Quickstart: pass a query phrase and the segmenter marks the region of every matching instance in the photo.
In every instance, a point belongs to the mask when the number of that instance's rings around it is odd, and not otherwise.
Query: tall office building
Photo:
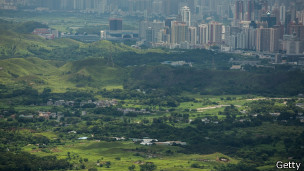
[[[270,50],[270,30],[272,29],[268,28],[259,28],[257,29],[256,38],[256,50],[259,52],[265,51],[269,52]]]
[[[281,24],[284,24],[285,22],[286,10],[285,5],[282,4],[280,7],[280,20]]]
[[[246,49],[247,47],[247,43],[248,37],[246,37],[246,33],[243,31],[241,32],[236,35],[236,40],[237,42],[236,46],[237,44],[236,48],[239,49]]]
[[[139,37],[142,39],[146,39],[146,30],[150,27],[152,27],[151,22],[144,20],[142,21],[140,21],[139,24]]]
[[[165,22],[158,21],[154,20],[153,22],[145,20],[140,22],[139,23],[139,37],[142,39],[147,39],[145,40],[149,39],[145,36],[147,36],[146,31],[147,29],[151,28],[153,31],[155,36],[156,37],[154,38],[158,40],[153,40],[153,41],[158,42],[162,40],[159,35],[162,29],[163,30],[165,27]]]
[[[150,28],[146,29],[146,41],[150,43],[154,43],[155,41],[155,33],[153,29],[151,28],[153,27],[148,27]]]
[[[111,18],[110,20],[109,18],[109,22],[110,30],[113,31],[122,30],[122,19],[115,18]]]
[[[204,44],[208,44],[209,40],[209,34],[208,25],[206,24],[203,24],[199,25],[199,44],[203,45]]]
[[[237,0],[235,4],[235,20],[243,20],[244,12],[244,5],[242,0]]]
[[[248,49],[251,50],[256,50],[256,29],[254,28],[249,28],[248,31],[248,38],[249,36],[248,45]]]
[[[255,19],[255,1],[254,0],[250,0],[249,2],[248,0],[247,15],[247,21],[254,21]]]
[[[219,44],[217,43],[222,43],[222,24],[220,23],[214,22],[210,22],[208,26],[209,40],[210,43],[214,43]]]
[[[290,5],[289,9],[290,7],[291,17],[291,21],[296,21],[296,3],[294,2],[290,2]]]
[[[186,23],[182,22],[178,22],[174,21],[176,22],[172,22],[171,31],[171,36],[170,34],[171,39],[171,43],[174,44],[179,44],[183,42],[186,42],[188,39],[188,27]]]
[[[231,47],[233,49],[238,49],[255,50],[256,48],[256,29],[251,27],[247,28],[248,27],[244,28],[241,29],[237,27],[232,27],[226,26],[225,29],[225,43]]]
[[[162,41],[162,36],[164,31],[163,30],[165,27],[165,22],[161,21],[158,21],[154,20],[151,25],[151,26],[154,31],[154,42],[158,42]]]
[[[197,43],[197,28],[195,27],[189,27],[188,30],[189,30],[189,34],[188,41],[190,44],[191,45],[196,45]]]
[[[248,49],[249,36],[248,32],[249,32],[248,28],[243,29],[240,33],[237,34],[237,48],[240,49]]]
[[[270,49],[269,51],[273,53],[276,52],[278,52],[280,48],[280,44],[279,40],[280,36],[280,30],[277,28],[271,28],[270,31]]]
[[[189,28],[191,25],[191,15],[190,8],[186,6],[185,6],[181,8],[181,12],[182,22],[185,22]]]

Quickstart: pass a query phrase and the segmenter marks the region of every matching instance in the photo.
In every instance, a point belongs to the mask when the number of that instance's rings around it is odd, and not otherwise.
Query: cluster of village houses
[[[62,113],[63,112],[56,112],[58,113],[52,112],[50,112],[38,111],[38,118],[43,118],[47,120],[52,119],[57,119],[58,123],[59,122],[61,117],[63,116]],[[35,117],[35,115],[25,115],[21,114],[20,116],[19,114],[19,118],[26,118],[31,119]]]
[[[58,30],[47,28],[37,28],[31,33],[37,35],[46,39],[54,39],[60,37],[60,34]]]
[[[38,111],[38,115],[34,115],[32,114],[28,115],[24,115],[24,114],[19,115],[19,118],[29,118],[29,119],[37,117],[39,118],[50,119],[55,119],[59,122],[61,117],[64,117],[62,113],[63,112],[54,112]],[[114,106],[118,104],[118,101],[114,99],[110,99],[112,100],[107,100],[91,101],[93,100],[84,101],[80,102],[80,107],[81,107],[87,104],[95,104],[97,108],[98,107],[107,107]],[[47,106],[74,106],[75,102],[76,101],[56,100],[57,101],[50,99],[47,102]],[[151,114],[151,112],[146,109],[125,108],[117,108],[117,111],[123,112],[124,115],[130,113],[132,113]],[[202,118],[201,121],[206,124],[213,123],[213,124],[217,124],[220,122],[217,120],[211,120],[208,118]],[[304,114],[299,112],[296,116],[296,119],[300,121],[302,123],[304,123]],[[281,113],[275,112],[271,113],[271,111],[269,114],[274,117],[279,117]],[[239,120],[239,122],[252,121],[248,118],[244,118]],[[304,108],[304,103],[297,103],[296,105],[297,107]],[[85,115],[88,113],[85,111],[81,111],[81,115]],[[15,119],[16,115],[12,114],[11,118]],[[257,117],[259,115],[257,114],[252,114],[253,117]],[[244,114],[248,112],[242,110],[243,111],[240,112]],[[4,116],[0,114],[0,118],[4,118]],[[189,122],[190,123],[194,120],[190,119]],[[282,122],[288,122],[287,120],[283,120]],[[145,142],[147,141],[143,141],[143,143]],[[5,113],[6,111],[2,112]]]
[[[90,100],[86,101],[81,101],[80,103],[80,107],[81,107],[87,104],[95,104],[97,108],[98,107],[107,107],[114,106],[118,104],[118,101],[116,99],[113,99],[109,100],[104,100],[94,101]],[[69,106],[74,106],[75,102],[76,101],[71,101],[59,100],[55,101],[51,99],[50,98],[47,102],[47,106],[64,106],[62,105]]]
[[[81,107],[85,105],[86,104],[95,104],[97,108],[98,107],[108,107],[117,105],[117,100],[113,99],[111,100],[104,100],[94,101],[90,100],[86,101],[82,101],[80,104]],[[57,121],[60,121],[60,118],[63,117],[62,112],[52,112],[38,111],[38,118],[51,119],[57,119]],[[50,98],[47,102],[47,106],[64,106],[62,105],[69,106],[74,106],[75,102],[76,101],[70,101],[60,100],[54,101],[51,99]],[[35,117],[35,115],[25,115],[21,114],[20,116],[19,114],[19,118],[28,118],[30,119]],[[81,114],[82,115],[86,115],[86,111],[82,111]],[[127,109],[131,111],[133,110]]]
[[[80,103],[80,107],[81,107],[87,104],[95,104],[97,108],[98,107],[106,107],[115,106],[119,103],[118,102],[116,99],[113,99],[109,100],[104,100],[94,101],[90,100],[86,101],[81,101]],[[57,119],[59,122],[60,117],[63,117],[62,112],[58,112],[56,113],[52,112],[38,111],[38,117],[41,117],[47,119]],[[49,106],[74,106],[75,102],[76,101],[57,100],[56,101],[51,99],[49,99],[46,105]],[[132,113],[150,114],[151,112],[146,109],[125,108],[118,108],[117,110],[121,112],[123,112],[123,114]],[[21,114],[23,115],[19,115],[19,117],[24,118],[33,118],[36,116],[32,115],[25,115]],[[87,112],[85,111],[81,111],[81,114],[82,116],[87,114]]]

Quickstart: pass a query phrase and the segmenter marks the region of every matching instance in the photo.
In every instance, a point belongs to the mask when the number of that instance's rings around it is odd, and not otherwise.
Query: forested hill
[[[35,89],[42,90],[49,87],[55,91],[64,92],[68,89],[72,89],[91,88],[96,90],[110,86],[119,86],[129,90],[138,89],[143,89],[147,90],[156,89],[179,92],[183,91],[196,92],[203,94],[214,94],[218,95],[227,94],[255,94],[271,96],[294,96],[304,92],[304,77],[303,73],[299,71],[279,72],[254,72],[221,70],[211,70],[186,67],[175,67],[164,65],[138,66],[127,67],[113,66],[106,59],[98,58],[89,58],[82,60],[64,63],[57,61],[45,60],[37,58],[13,58],[11,59],[1,60],[0,67],[1,84],[8,86],[17,85],[21,87],[31,86]]]
[[[174,88],[175,91],[182,91],[199,92],[203,94],[223,95],[224,94],[256,94],[270,96],[293,96],[304,92],[304,76],[302,72],[298,71],[282,72],[261,72],[263,73],[255,72],[238,71],[224,70],[209,70],[193,68],[177,68],[165,66],[151,66],[149,67],[137,67],[133,72],[128,82],[125,86],[129,88],[154,89],[159,88],[170,89]]]
[[[31,22],[17,23],[0,20],[0,59],[17,58],[35,57],[48,60],[71,61],[85,59],[90,57],[97,58],[103,58],[112,62],[116,65],[123,66],[144,65],[155,64],[157,65],[165,61],[181,61],[192,62],[196,66],[207,68],[228,69],[230,65],[228,62],[231,58],[237,58],[240,56],[229,54],[219,53],[206,50],[182,50],[170,51],[166,49],[139,49],[133,48],[122,43],[114,43],[107,41],[99,41],[91,43],[84,43],[70,39],[62,38],[51,40],[47,40],[36,35],[31,34],[34,28],[49,27],[45,25],[37,22]]]
[[[301,71],[285,69],[272,69],[277,67],[273,66],[268,69],[262,69],[248,66],[244,66],[245,70],[230,71],[232,65],[231,60],[241,60],[252,61],[257,60],[256,57],[244,56],[223,53],[207,50],[180,50],[172,51],[165,49],[159,49],[143,50],[132,48],[121,43],[114,43],[107,41],[100,41],[88,44],[68,39],[63,39],[47,40],[35,35],[30,34],[35,27],[48,27],[42,24],[34,22],[18,23],[14,23],[1,20],[0,23],[1,36],[0,43],[0,68],[0,83],[6,86],[17,88],[23,88],[28,86],[41,91],[45,88],[49,88],[56,92],[64,92],[68,89],[91,89],[97,91],[104,88],[123,88],[131,90],[136,89],[161,89],[167,91],[173,91],[177,92],[186,91],[204,94],[257,94],[271,96],[293,96],[304,92],[304,75]],[[177,66],[173,66],[166,64],[160,64],[166,61],[173,62],[183,61],[187,65]]]

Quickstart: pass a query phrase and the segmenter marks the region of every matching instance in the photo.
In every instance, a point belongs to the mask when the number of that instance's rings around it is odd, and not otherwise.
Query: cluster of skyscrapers
[[[229,25],[225,27],[225,31],[224,35],[225,44],[233,50],[238,49],[251,50],[255,50],[259,52],[267,52],[276,53],[281,52],[289,54],[300,54],[304,52],[304,19],[303,2],[297,3],[297,1],[274,1],[271,3],[268,1],[257,1],[251,0],[247,1],[237,0],[235,3],[235,13],[233,22]]]
[[[77,12],[86,12],[102,14],[116,17],[109,20],[109,31],[101,31],[102,38],[115,37],[122,38],[133,38],[145,43],[150,46],[163,46],[171,48],[208,48],[213,46],[217,46],[226,51],[245,50],[274,53],[302,54],[304,50],[304,5],[303,0],[0,0],[0,8],[8,9],[13,8],[56,11],[65,10]],[[139,21],[139,27],[138,31],[123,31],[122,24],[130,16],[137,18]]]
[[[152,46],[164,46],[172,48],[209,48],[212,46],[217,46],[225,51],[245,50],[261,52],[276,53],[299,54],[303,54],[304,50],[304,17],[303,2],[278,0],[269,1],[257,0],[237,0],[233,1],[225,1],[229,10],[218,12],[214,11],[209,14],[203,13],[202,19],[198,13],[193,14],[191,8],[187,6],[180,6],[177,16],[172,17],[168,17],[163,21],[154,21],[144,20],[140,22],[139,29],[139,34],[141,39],[147,41]],[[216,4],[217,8],[222,8],[222,3]],[[230,10],[232,15],[228,14]]]
[[[188,17],[190,13],[189,8],[183,7],[181,11],[181,19],[180,21],[173,18],[167,18],[164,22],[156,21],[149,22],[149,21],[140,21],[139,32],[140,38],[145,40],[153,46],[167,46],[171,48],[198,48],[204,45],[215,44],[222,44],[223,38],[222,40],[223,32],[223,24],[213,21],[206,24],[201,24],[197,26],[191,25],[191,17]]]

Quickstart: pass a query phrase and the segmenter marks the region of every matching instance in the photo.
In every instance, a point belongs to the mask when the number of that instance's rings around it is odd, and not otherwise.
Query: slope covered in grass
[[[67,64],[60,68],[67,73],[67,75],[66,79],[71,82],[76,83],[74,84],[78,87],[89,86],[98,88],[112,85],[115,86],[122,85],[124,79],[127,75],[126,69],[123,69],[119,67],[114,65],[114,68],[111,62],[105,59],[99,58],[89,58],[87,59],[81,60],[67,63]]]
[[[37,51],[40,52],[50,52],[58,47],[63,48],[69,47],[80,46],[82,43],[69,39],[63,39],[47,40],[39,36],[30,33],[36,28],[44,28],[48,26],[37,22],[31,22],[17,23],[9,22],[4,20],[0,20],[0,59],[4,59],[18,57],[37,57],[44,58],[35,52]]]
[[[78,61],[69,62],[64,65],[60,62],[56,61],[45,60],[37,58],[13,58],[9,59],[1,60],[0,65],[1,68],[0,73],[0,83],[6,85],[20,85],[17,87],[24,86],[31,86],[34,88],[42,90],[44,88],[50,88],[55,91],[63,92],[67,89],[91,87],[96,88],[102,88],[108,86],[121,86],[123,82],[124,77],[127,72],[123,69],[118,67],[113,67],[109,65],[106,60],[102,59],[94,58],[90,58]]]

